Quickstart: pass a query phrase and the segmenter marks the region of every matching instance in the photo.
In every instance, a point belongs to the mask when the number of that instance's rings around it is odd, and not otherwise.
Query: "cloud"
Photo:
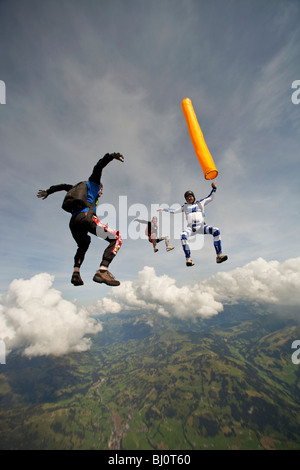
[[[290,259],[282,263],[275,261],[269,261],[259,258],[242,267],[226,272],[220,272],[199,283],[180,287],[176,285],[176,281],[167,275],[157,276],[153,267],[146,266],[139,273],[137,280],[124,282],[118,289],[110,292],[108,296],[98,301],[96,311],[104,313],[117,313],[130,310],[141,310],[165,316],[184,319],[197,317],[208,318],[221,312],[224,304],[236,304],[242,301],[291,306],[300,306],[300,258]]]
[[[52,287],[54,277],[46,273],[34,275],[30,280],[16,279],[10,284],[7,294],[0,297],[0,338],[5,342],[7,353],[13,350],[21,348],[24,355],[28,357],[53,354],[57,356],[73,352],[79,352],[89,350],[92,341],[84,335],[94,334],[102,330],[101,323],[90,317],[86,310],[78,307],[73,303],[63,299],[60,292]]]
[[[249,98],[250,106],[255,112],[255,125],[260,129],[272,128],[281,124],[283,116],[288,117],[290,104],[287,100],[286,92],[289,92],[290,84],[290,74],[291,66],[297,59],[297,42],[296,35],[292,34],[289,42],[281,47],[278,53],[268,60],[262,69],[260,75],[255,83]]]
[[[207,281],[207,285],[212,286],[215,292],[216,299],[225,303],[237,303],[243,300],[264,303],[270,303],[279,305],[296,306],[300,306],[300,258],[289,259],[282,263],[274,260],[268,262],[262,258],[258,259],[247,264],[243,267],[234,269],[232,271],[219,273],[213,276]]]
[[[126,281],[116,290],[111,292],[108,297],[104,298],[97,303],[97,308],[103,313],[115,313],[117,304],[120,310],[144,310],[168,317],[186,318],[197,317],[208,317],[218,314],[223,308],[222,304],[214,298],[213,293],[197,285],[178,287],[175,280],[167,275],[157,276],[153,267],[146,266],[139,273],[137,281]],[[109,308],[108,298],[113,304],[113,310]]]
[[[0,338],[5,344],[7,353],[19,349],[28,357],[52,354],[57,356],[74,352],[80,352],[88,350],[91,344],[91,339],[85,336],[102,332],[102,324],[92,316],[108,313],[114,314],[131,311],[142,312],[144,320],[153,318],[153,314],[184,319],[209,318],[221,312],[226,304],[236,304],[243,301],[254,303],[300,307],[300,258],[289,259],[281,263],[277,261],[266,261],[261,257],[241,267],[225,272],[220,272],[198,283],[178,286],[175,279],[167,275],[157,275],[153,267],[146,266],[139,272],[136,280],[123,282],[117,289],[113,289],[95,305],[85,308],[79,307],[69,301],[64,300],[60,292],[52,287],[54,277],[46,273],[37,274],[28,280],[16,279],[10,284],[7,294],[0,295]]]

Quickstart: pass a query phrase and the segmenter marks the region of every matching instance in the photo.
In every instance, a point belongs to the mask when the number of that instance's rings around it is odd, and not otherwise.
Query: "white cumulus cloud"
[[[96,333],[102,330],[102,324],[95,319],[90,317],[86,309],[77,307],[74,303],[64,300],[60,292],[52,287],[54,277],[46,273],[34,275],[30,280],[16,279],[10,284],[7,294],[0,297],[0,339],[4,341],[7,353],[15,349],[21,348],[27,357],[52,354],[57,356],[73,352],[80,352],[89,349],[91,342],[87,335]]]
[[[271,303],[279,305],[294,306],[300,306],[300,258],[289,259],[281,263],[277,261],[267,261],[262,258],[258,259],[249,263],[244,266],[225,273],[226,272],[219,273],[213,276],[206,281],[207,286],[213,288],[215,292],[215,298],[225,303],[236,303],[242,300],[254,301],[262,303]]]
[[[199,317],[208,318],[221,312],[224,304],[232,304],[244,301],[263,303],[272,303],[277,305],[300,306],[300,258],[290,259],[282,263],[275,261],[269,261],[259,258],[242,267],[226,272],[221,272],[193,285],[177,286],[175,280],[167,275],[157,276],[153,267],[146,266],[139,272],[137,280],[124,282],[119,288],[110,292],[108,296],[98,301],[96,310],[100,313],[117,313],[130,310],[142,310],[170,317],[185,318],[194,318]]]
[[[98,301],[98,311],[104,313],[114,313],[117,303],[119,306],[119,311],[124,310],[145,310],[169,317],[174,316],[178,318],[189,318],[197,316],[208,317],[218,314],[223,308],[222,304],[214,298],[213,293],[205,289],[201,286],[186,286],[178,287],[175,280],[167,275],[157,276],[153,267],[146,266],[139,273],[137,281],[128,281],[121,284],[118,290],[111,291],[110,295]],[[113,302],[114,310],[109,309],[108,297]]]

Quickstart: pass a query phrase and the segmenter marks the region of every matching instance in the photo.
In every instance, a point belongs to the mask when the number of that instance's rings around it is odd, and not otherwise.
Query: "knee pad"
[[[182,232],[181,235],[181,240],[183,240],[187,241],[187,236],[185,232]]]

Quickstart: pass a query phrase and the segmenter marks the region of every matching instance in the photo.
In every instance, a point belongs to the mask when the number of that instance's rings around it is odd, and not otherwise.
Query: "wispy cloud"
[[[251,114],[255,117],[254,126],[261,130],[266,129],[273,129],[282,124],[282,117],[286,115],[287,119],[289,115],[288,109],[293,110],[290,105],[290,99],[291,93],[290,89],[293,78],[290,74],[292,69],[293,64],[297,62],[298,58],[298,53],[297,38],[293,35],[289,42],[283,45],[273,57],[269,59],[261,69],[253,86],[252,90],[249,90],[249,95],[245,101],[245,111],[249,112],[251,108]]]

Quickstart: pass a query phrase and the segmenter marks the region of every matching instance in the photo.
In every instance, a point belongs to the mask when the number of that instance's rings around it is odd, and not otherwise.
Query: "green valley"
[[[291,345],[294,339],[300,339],[300,328],[293,316],[273,314],[245,306],[227,306],[224,312],[212,320],[182,321],[151,316],[145,313],[103,316],[103,331],[93,338],[93,345],[90,351],[61,357],[40,357],[28,359],[15,352],[8,357],[6,365],[0,366],[0,449],[113,449],[136,450],[249,449],[300,449],[300,367],[291,362]]]

